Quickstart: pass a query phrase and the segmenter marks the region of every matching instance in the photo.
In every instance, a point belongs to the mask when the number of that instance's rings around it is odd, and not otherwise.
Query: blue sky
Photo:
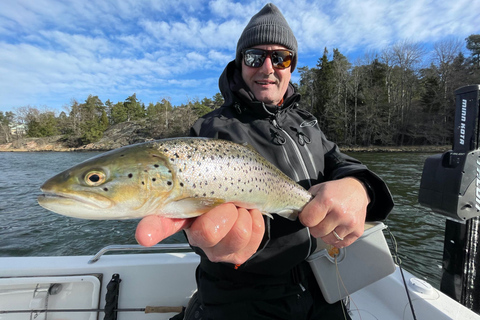
[[[267,1],[196,0],[2,0],[0,8],[0,111],[13,111],[17,108],[27,106],[60,111],[74,99],[82,103],[90,94],[97,95],[104,102],[108,99],[115,103],[135,93],[140,100],[146,104],[168,98],[175,106],[196,99],[210,98],[218,92],[218,78],[226,64],[234,58],[237,39],[250,18],[265,5]],[[422,44],[428,49],[435,42],[447,39],[458,39],[462,41],[470,35],[480,33],[480,0],[335,0],[315,1],[293,0],[272,1],[280,8],[296,35],[299,45],[299,66],[314,67],[326,46],[331,54],[335,47],[352,61],[366,52],[379,51],[399,41],[409,41]],[[295,83],[300,79],[296,71],[292,78]]]

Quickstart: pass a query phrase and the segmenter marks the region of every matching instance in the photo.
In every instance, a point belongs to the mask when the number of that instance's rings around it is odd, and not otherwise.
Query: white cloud
[[[325,46],[330,49],[339,48],[341,52],[348,53],[366,48],[379,50],[400,40],[407,39],[420,42],[430,42],[438,40],[446,36],[456,35],[463,38],[473,33],[479,33],[480,25],[476,22],[480,6],[480,2],[467,0],[453,1],[410,0],[394,1],[367,0],[359,1],[341,0],[343,1],[328,1],[311,4],[301,1],[296,4],[296,14],[285,14],[296,34],[299,41],[300,50],[305,52],[316,51],[322,51]]]
[[[0,72],[7,76],[0,77],[0,111],[10,110],[14,107],[33,105],[60,108],[74,98],[82,102],[89,94],[97,95],[104,100],[121,101],[136,91],[138,98],[146,102],[154,102],[163,97],[170,96],[174,104],[184,103],[186,99],[212,97],[217,91],[218,77],[227,63],[234,58],[237,39],[250,18],[266,3],[262,0],[240,1],[228,0],[171,1],[145,0],[69,0],[3,0],[0,15]],[[331,53],[334,47],[347,55],[369,50],[378,50],[404,39],[428,43],[450,37],[464,38],[473,33],[480,33],[480,26],[477,21],[480,10],[480,1],[461,0],[453,1],[411,0],[342,0],[306,1],[279,0],[274,3],[281,9],[297,37],[300,51],[299,66],[306,65],[313,67],[326,46]],[[298,75],[294,74],[293,79],[298,81]]]

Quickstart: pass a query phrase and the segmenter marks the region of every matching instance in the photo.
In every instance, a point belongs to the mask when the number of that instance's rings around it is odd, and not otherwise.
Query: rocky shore
[[[429,145],[420,145],[418,146],[371,146],[365,147],[357,146],[351,147],[353,146],[339,146],[342,152],[402,152],[423,153],[443,153],[453,148],[449,145],[441,145],[437,146]]]
[[[117,135],[116,137],[106,136],[97,142],[75,148],[67,146],[61,136],[42,138],[25,138],[13,141],[9,143],[0,144],[0,152],[44,152],[48,151],[61,152],[86,151],[106,151],[121,147],[126,145],[148,141],[153,139],[144,137],[127,135]],[[373,146],[365,147],[339,146],[343,152],[413,152],[442,153],[451,149],[451,146]]]
[[[145,131],[141,124],[133,122],[125,122],[112,127],[105,131],[104,136],[97,142],[77,147],[71,147],[63,136],[56,136],[40,138],[27,138],[15,139],[8,143],[0,144],[0,152],[40,152],[51,151],[60,152],[83,151],[105,151],[136,143],[144,142],[153,139],[147,136]]]

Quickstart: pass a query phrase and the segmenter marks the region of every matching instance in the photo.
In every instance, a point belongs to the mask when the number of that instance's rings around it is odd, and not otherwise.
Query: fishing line
[[[389,234],[390,238],[392,242],[393,250],[394,251],[392,255],[393,258],[395,262],[399,267],[403,282],[412,314],[414,320],[417,320],[413,305],[407,285],[401,264],[402,264],[402,261],[398,254],[398,245],[395,237],[390,229],[388,225],[387,224],[386,228]]]
[[[341,284],[347,294],[347,298],[353,303],[359,315],[360,320],[362,319],[360,312],[360,311],[354,300],[350,295],[350,294],[347,289],[340,274],[339,268],[338,267],[337,258],[338,254],[335,254],[334,257],[335,264],[337,276],[337,284],[338,290],[341,296],[341,291],[340,284]],[[346,311],[344,306],[342,304],[342,310],[344,314],[344,318],[347,319],[345,312]]]

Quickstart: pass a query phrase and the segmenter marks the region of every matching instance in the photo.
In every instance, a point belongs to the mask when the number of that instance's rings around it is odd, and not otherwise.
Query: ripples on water
[[[422,206],[418,203],[418,193],[424,161],[430,154],[406,153],[356,153],[352,155],[366,164],[386,181],[392,193],[396,205],[385,223],[391,230],[395,237],[398,244],[398,252],[405,268],[417,276],[426,280],[438,288],[440,283],[442,262],[445,219],[441,216],[432,213],[429,209]]]
[[[136,244],[134,233],[138,220],[124,220],[100,221],[76,219],[57,215],[40,207],[36,201],[40,185],[48,178],[98,153],[93,152],[77,153],[5,153],[0,152],[0,256],[90,255],[94,254],[103,247],[112,244]],[[386,222],[396,237],[399,247],[399,253],[406,269],[437,287],[440,281],[443,246],[443,234],[445,219],[432,213],[418,204],[417,196],[423,164],[427,154],[398,153],[356,153],[352,155],[362,161],[383,178],[389,185],[395,200],[396,206]],[[166,242],[184,242],[184,236],[180,233],[166,240]]]

